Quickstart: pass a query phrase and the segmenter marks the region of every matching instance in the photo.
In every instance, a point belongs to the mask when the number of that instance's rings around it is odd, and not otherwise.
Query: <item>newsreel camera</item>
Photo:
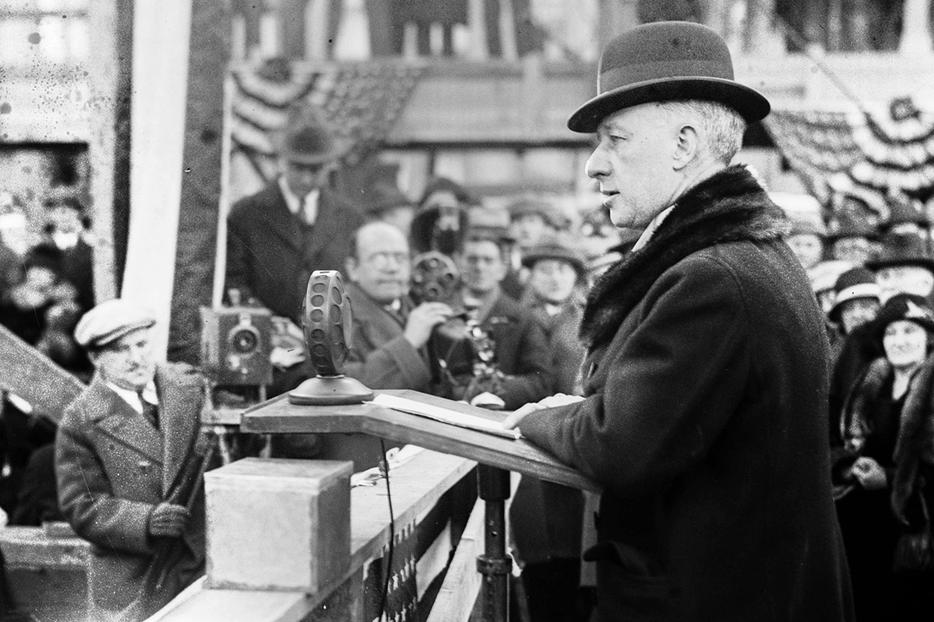
[[[460,305],[457,301],[457,293],[460,283],[459,271],[450,257],[437,251],[429,251],[416,256],[413,260],[410,295],[414,302],[444,302],[453,308],[455,314],[446,322],[436,327],[429,342],[429,349],[434,369],[435,393],[447,398],[467,401],[482,393],[497,394],[500,390],[502,375],[497,365],[495,353],[495,343],[489,332],[482,327],[477,317],[477,309]]]

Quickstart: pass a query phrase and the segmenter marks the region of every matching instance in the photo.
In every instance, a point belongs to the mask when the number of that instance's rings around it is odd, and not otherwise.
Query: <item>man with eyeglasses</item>
[[[415,306],[407,296],[410,273],[410,251],[405,235],[395,226],[378,220],[364,225],[351,238],[344,273],[348,278],[344,291],[351,301],[353,323],[349,355],[342,368],[346,375],[358,379],[371,389],[410,389],[430,392],[431,368],[426,345],[434,327],[451,317],[451,309],[444,303],[428,302]],[[355,472],[374,466],[382,456],[378,438],[362,434],[320,435],[293,434],[276,436],[273,441],[275,454],[281,457],[339,460],[353,460]]]
[[[277,315],[287,317],[300,325],[300,310],[310,274],[315,270],[342,269],[351,233],[364,221],[358,208],[328,188],[328,179],[344,151],[325,123],[305,110],[295,110],[290,113],[294,118],[278,138],[279,176],[258,193],[241,199],[232,207],[228,220],[226,291],[239,290],[242,301],[255,300]]]

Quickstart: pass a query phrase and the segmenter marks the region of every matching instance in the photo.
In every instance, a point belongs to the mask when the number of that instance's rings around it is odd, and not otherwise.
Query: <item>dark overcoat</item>
[[[346,285],[346,293],[351,302],[353,324],[350,352],[343,368],[344,374],[358,379],[369,387],[376,389],[412,389],[426,392],[431,379],[431,372],[426,355],[404,338],[405,322],[412,303],[404,299],[399,313],[392,312],[376,302],[352,281]]]
[[[244,198],[234,204],[228,217],[228,228],[225,289],[239,288],[244,301],[253,296],[276,314],[301,323],[300,312],[309,277],[314,270],[343,270],[351,235],[363,222],[363,217],[356,207],[330,190],[321,188],[318,202],[318,213],[314,226],[308,227],[289,210],[277,181],[273,181],[258,193]]]
[[[93,620],[134,620],[167,602],[185,586],[204,572],[204,496],[199,496],[184,536],[184,553],[170,571],[163,592],[144,601],[140,599],[141,584],[157,547],[166,543],[148,536],[148,518],[156,505],[163,501],[191,452],[196,451],[204,393],[202,377],[186,364],[159,366],[155,379],[160,405],[158,430],[131,407],[98,376],[65,411],[56,440],[56,468],[59,502],[62,513],[78,535],[91,542],[90,591]]]
[[[636,621],[832,621],[850,619],[852,608],[849,581],[832,504],[827,435],[828,345],[821,317],[804,272],[781,237],[786,228],[780,212],[745,168],[730,166],[684,194],[645,247],[626,256],[600,279],[589,296],[582,333],[590,344],[584,387],[586,399],[574,405],[532,412],[519,426],[526,437],[605,486],[597,522],[598,544],[584,556],[598,561],[597,619]]]
[[[493,340],[497,366],[505,375],[498,395],[504,400],[506,409],[515,409],[523,404],[541,399],[553,392],[554,376],[550,364],[551,356],[543,327],[514,299],[504,293],[497,297],[480,323],[482,328],[488,332]]]

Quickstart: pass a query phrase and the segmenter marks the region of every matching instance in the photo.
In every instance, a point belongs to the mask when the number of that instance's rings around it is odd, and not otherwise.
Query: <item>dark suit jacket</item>
[[[228,217],[228,226],[225,291],[234,288],[240,289],[244,302],[252,296],[276,314],[287,317],[300,324],[300,311],[309,277],[314,270],[343,270],[351,235],[363,222],[363,217],[356,207],[327,189],[321,189],[318,204],[318,214],[314,226],[309,228],[290,212],[277,182],[273,181],[258,193],[241,199],[233,207]]]
[[[156,384],[160,402],[159,431],[137,413],[98,376],[66,410],[56,440],[56,470],[60,508],[65,518],[79,535],[92,543],[90,586],[93,620],[131,620],[147,613],[139,597],[142,580],[159,542],[148,535],[149,516],[156,505],[162,502],[184,463],[195,447],[193,441],[199,432],[203,393],[203,379],[188,365],[159,366],[156,375]],[[204,507],[202,496],[193,508],[191,520],[184,536],[185,553],[169,574],[164,592],[150,602],[150,607],[160,607],[204,571]]]

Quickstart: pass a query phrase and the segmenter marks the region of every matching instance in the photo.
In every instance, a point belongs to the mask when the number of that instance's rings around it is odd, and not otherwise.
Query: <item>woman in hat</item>
[[[886,302],[872,326],[885,355],[873,361],[852,388],[847,400],[841,421],[842,448],[838,448],[834,466],[834,481],[840,498],[837,507],[851,571],[858,620],[929,620],[934,612],[934,573],[927,550],[927,568],[919,547],[931,529],[926,509],[934,504],[934,437],[930,433],[934,424],[934,357],[930,356],[934,335],[934,313],[923,297],[900,293]],[[904,547],[912,545],[915,554]]]

